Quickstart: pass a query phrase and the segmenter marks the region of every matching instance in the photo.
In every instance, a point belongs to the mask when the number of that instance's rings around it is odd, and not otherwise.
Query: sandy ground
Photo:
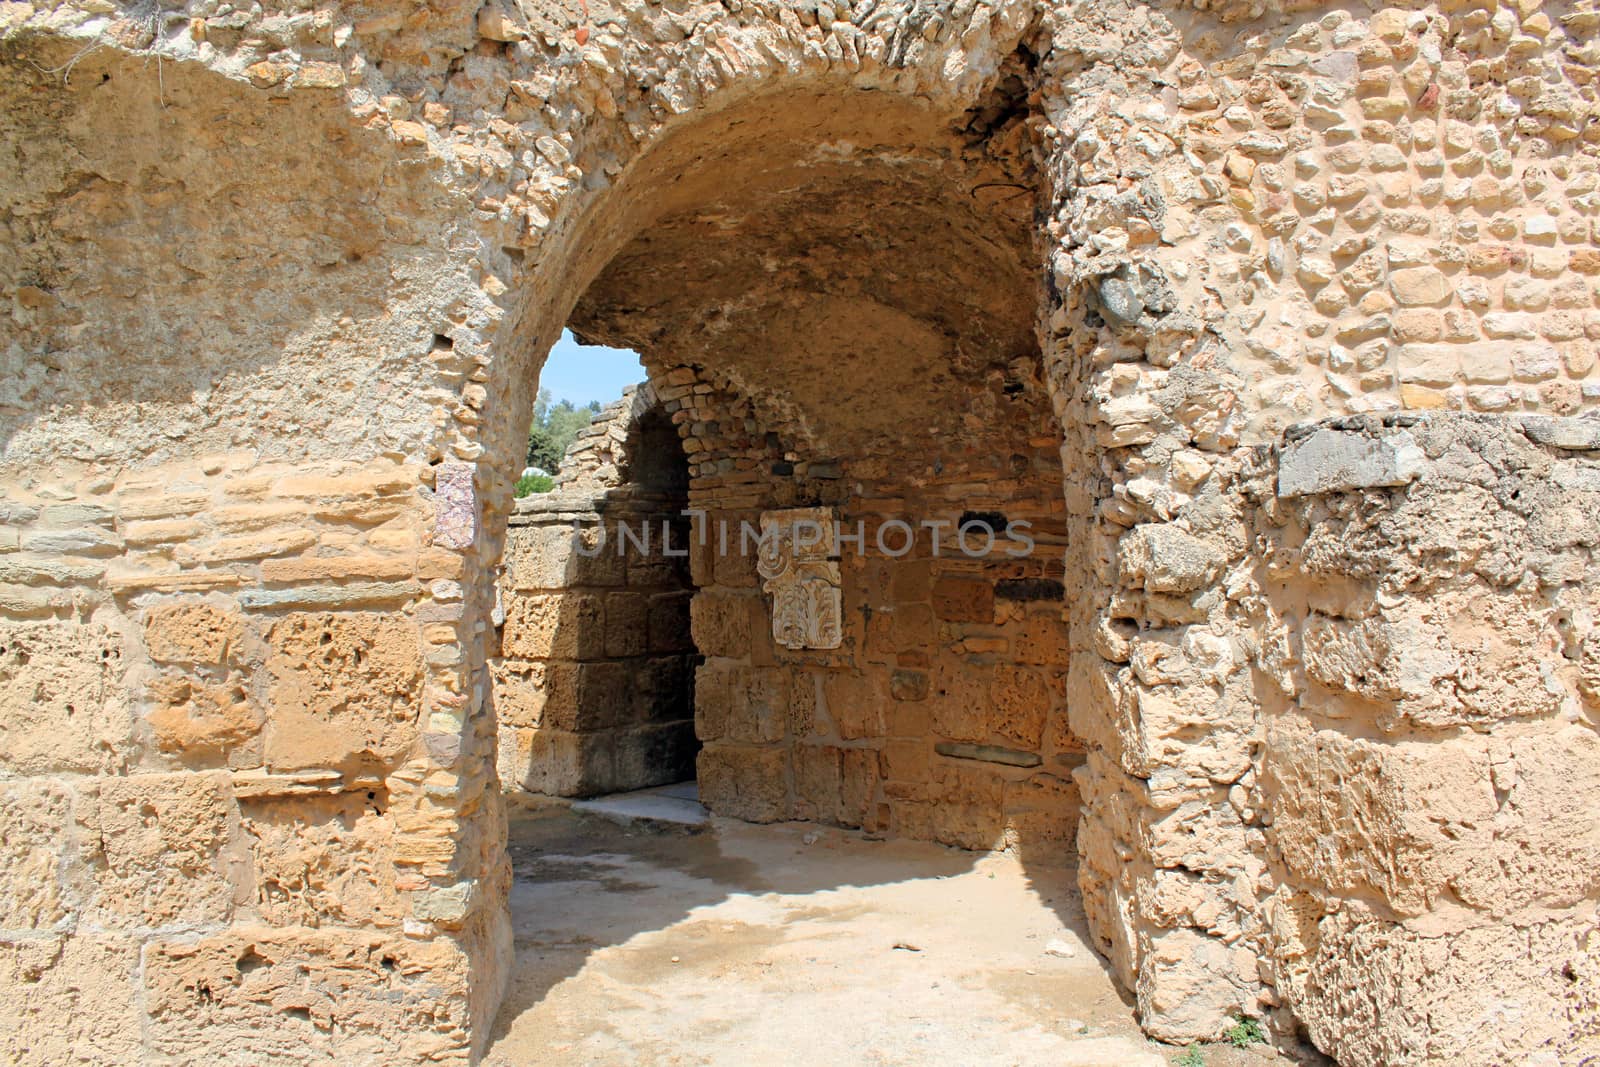
[[[866,840],[861,834],[801,824],[756,826],[720,819],[701,833],[614,822],[557,806],[516,813],[511,830],[517,965],[486,1061],[490,1065],[928,1065],[932,1064],[1162,1067],[1185,1051],[1147,1041],[1088,942],[1071,870],[1025,870],[1010,855],[969,853],[920,843]],[[1254,1067],[1295,1062],[1260,1047],[1245,1052],[1212,1045],[1200,1050],[1208,1067]]]

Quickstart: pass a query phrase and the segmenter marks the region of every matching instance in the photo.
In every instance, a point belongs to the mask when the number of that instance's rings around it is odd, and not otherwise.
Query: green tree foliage
[[[592,402],[586,407],[578,408],[568,399],[553,403],[549,390],[541,389],[536,400],[533,420],[528,437],[527,464],[553,473],[557,472],[566,450],[581,429],[589,425],[600,410],[599,402]]]
[[[547,475],[528,475],[518,479],[514,485],[514,497],[520,498],[537,493],[549,492],[554,487],[554,479]]]

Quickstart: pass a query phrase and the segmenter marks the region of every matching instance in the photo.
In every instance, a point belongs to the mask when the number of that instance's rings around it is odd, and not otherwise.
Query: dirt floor
[[[1042,872],[1005,854],[970,853],[920,843],[870,840],[857,833],[802,824],[759,826],[715,818],[701,833],[636,821],[620,822],[554,805],[516,813],[510,830],[517,965],[486,1061],[490,1065],[833,1065],[928,1064],[1159,1067],[1196,1053],[1208,1067],[1257,1067],[1296,1062],[1260,1046],[1243,1052],[1223,1045],[1183,1049],[1148,1042],[1088,941],[1071,869]]]

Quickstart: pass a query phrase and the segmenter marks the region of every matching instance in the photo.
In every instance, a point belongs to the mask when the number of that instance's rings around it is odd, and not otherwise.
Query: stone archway
[[[638,236],[705,198],[672,178],[726,143],[762,143],[737,117],[788,95],[838,134],[856,119],[827,102],[881,97],[924,137],[975,111],[979,132],[1025,31],[1037,65],[1026,87],[1046,205],[1025,224],[1047,287],[1038,318],[1044,385],[1062,430],[1067,569],[1087,582],[1071,604],[1069,725],[1085,742],[1082,886],[1095,928],[1153,1034],[1214,1036],[1232,1012],[1269,1015],[1355,1064],[1417,1058],[1579,1060],[1594,1048],[1593,814],[1564,803],[1594,744],[1591,437],[1585,424],[1538,421],[1594,407],[1594,19],[1584,10],[1415,5],[1358,15],[1248,4],[1182,5],[510,6],[469,2],[394,13],[326,11],[165,19],[112,3],[0,12],[7,184],[4,440],[6,751],[7,876],[22,884],[1,921],[18,1058],[50,1059],[65,1043],[107,1060],[180,1058],[271,1046],[285,1057],[468,1057],[493,1013],[508,945],[486,649],[514,462],[541,354],[602,271]],[[1419,682],[1389,650],[1425,638],[1434,672]],[[1483,713],[1483,672],[1511,680],[1503,718]],[[1467,806],[1429,770],[1447,755],[1473,785]],[[1454,521],[1463,509],[1498,516],[1486,541]],[[1522,483],[1537,476],[1553,506],[1530,518]],[[1290,422],[1353,416],[1308,433]],[[1489,590],[1493,619],[1467,609]]]
[[[506,791],[583,798],[680,782],[695,778],[694,675],[699,658],[690,631],[690,600],[688,462],[655,389],[646,381],[603,410],[568,448],[554,492],[521,498],[512,513],[499,589],[498,647],[492,660],[500,783]]]

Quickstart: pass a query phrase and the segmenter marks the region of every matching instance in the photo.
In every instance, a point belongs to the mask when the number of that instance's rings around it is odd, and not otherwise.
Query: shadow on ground
[[[960,1064],[1161,1065],[1177,1053],[1140,1036],[1130,1005],[1090,947],[1071,868],[1025,870],[1013,855],[968,852],[919,842],[872,840],[861,833],[805,824],[752,825],[718,818],[700,834],[644,823],[619,823],[554,804],[514,813],[508,847],[514,870],[515,970],[486,1061],[490,1064]],[[1206,1051],[1211,1066],[1289,1062],[1259,1049]]]

